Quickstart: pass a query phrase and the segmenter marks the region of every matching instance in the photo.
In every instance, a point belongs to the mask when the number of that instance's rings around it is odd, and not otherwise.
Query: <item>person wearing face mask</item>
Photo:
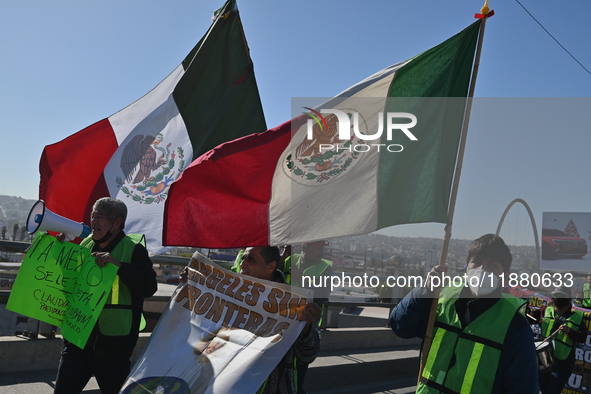
[[[576,343],[582,343],[586,341],[587,335],[587,328],[583,321],[583,312],[572,310],[571,288],[565,286],[561,286],[552,291],[553,301],[553,306],[548,306],[542,319],[542,334],[546,339],[556,332],[552,340],[554,351],[555,363],[552,368],[551,373],[540,373],[539,379],[539,383],[542,394],[556,394],[561,393],[566,384],[575,364],[575,351]]]
[[[123,231],[127,214],[127,207],[122,201],[106,197],[95,201],[91,216],[91,235],[81,242],[81,246],[90,249],[97,265],[102,269],[107,263],[118,267],[117,275],[105,305],[83,349],[65,340],[58,369],[54,394],[74,394],[82,391],[94,373],[102,394],[118,393],[130,371],[130,358],[138,339],[144,299],[153,295],[157,289],[156,275],[147,251],[145,247],[144,236],[135,234],[126,235]],[[57,240],[64,241],[65,235],[60,233]]]
[[[523,314],[526,301],[507,294],[502,284],[502,276],[508,278],[512,261],[511,252],[502,239],[494,234],[487,234],[477,239],[470,245],[467,256],[467,271],[460,286],[447,282],[440,295],[429,355],[417,388],[417,393],[487,393],[538,394],[538,370],[532,330]],[[390,324],[395,334],[403,338],[425,337],[433,296],[430,284],[433,276],[447,273],[448,267],[437,266],[430,273],[426,286],[413,289],[393,310],[390,319]]]

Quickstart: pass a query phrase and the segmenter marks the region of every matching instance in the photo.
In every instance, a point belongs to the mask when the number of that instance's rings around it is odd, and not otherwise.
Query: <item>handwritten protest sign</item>
[[[83,264],[78,278],[70,295],[70,302],[66,311],[64,322],[61,327],[62,336],[79,347],[83,348],[104,306],[111,289],[119,268],[109,263],[102,268],[95,264],[94,257],[90,256]]]
[[[90,254],[88,250],[78,252],[70,242],[61,244],[55,238],[45,234],[38,234],[24,259],[18,274],[7,305],[8,309],[60,327],[69,303],[67,297],[73,290],[74,284],[82,265],[83,259]]]
[[[38,233],[31,247],[26,254],[16,279],[6,309],[61,327],[63,337],[80,347],[84,346],[105,303],[117,273],[117,267],[109,263],[103,268],[98,267],[90,254],[90,250],[68,242],[60,243],[56,238],[46,234]]]
[[[124,394],[169,392],[214,393],[233,393],[256,392],[298,337],[305,323],[301,321],[307,300],[313,300],[313,291],[240,275],[221,268],[200,254],[196,252],[191,260],[188,281],[178,286],[148,343],[122,389]]]

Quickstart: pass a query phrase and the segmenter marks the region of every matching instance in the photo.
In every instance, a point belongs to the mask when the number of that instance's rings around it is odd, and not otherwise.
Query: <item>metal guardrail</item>
[[[168,255],[155,255],[150,257],[153,264],[171,265],[180,266],[185,266],[190,262],[190,257],[183,257]]]
[[[17,253],[25,253],[27,249],[31,246],[31,243],[27,242],[12,241],[4,240],[0,240],[0,252]]]
[[[11,293],[11,291],[9,290],[0,290],[0,303],[6,303]]]
[[[388,316],[390,316],[394,307],[398,306],[398,303],[389,303],[367,302],[331,302],[329,301],[324,304],[322,315],[322,322],[320,328],[322,330],[326,330],[328,322],[328,311],[330,307],[350,308],[357,307],[377,307],[388,308],[389,310]],[[388,318],[387,327],[390,327]]]
[[[328,318],[328,310],[331,309],[361,307],[375,307],[388,308],[390,314],[397,303],[360,302],[333,302],[325,303],[326,308],[323,308],[321,329],[324,330],[327,328]],[[187,265],[191,257],[184,257],[168,255],[158,255],[150,257],[154,264],[176,266],[183,267]],[[31,244],[26,242],[0,240],[0,252],[19,253],[25,253]],[[160,302],[167,302],[170,296],[152,296],[146,300]],[[0,299],[5,302],[11,291],[0,291]],[[347,275],[356,275],[347,272]]]

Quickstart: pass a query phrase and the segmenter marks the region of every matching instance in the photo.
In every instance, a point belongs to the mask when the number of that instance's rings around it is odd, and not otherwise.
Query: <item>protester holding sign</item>
[[[320,307],[312,302],[305,305],[303,319],[306,323],[300,335],[275,368],[271,373],[257,393],[275,393],[296,394],[297,388],[295,365],[295,359],[304,364],[309,364],[314,361],[320,348],[320,333],[316,323],[320,316]],[[241,274],[261,279],[280,283],[284,283],[285,279],[281,271],[277,269],[280,256],[278,247],[249,247],[244,250],[239,266]],[[187,269],[181,275],[181,281],[186,281]]]
[[[109,263],[119,268],[110,293],[106,294],[107,300],[87,343],[83,349],[65,340],[58,371],[54,394],[73,394],[81,392],[94,373],[102,394],[118,393],[130,371],[130,358],[137,342],[144,298],[149,297],[157,291],[156,275],[141,235],[126,235],[123,231],[127,214],[127,207],[122,201],[110,198],[101,198],[94,204],[91,219],[92,234],[80,244],[91,251],[98,267],[102,268]],[[63,235],[57,238],[64,240]]]
[[[263,393],[276,393],[295,394],[297,390],[294,356],[299,363],[308,364],[314,361],[320,348],[320,333],[316,323],[320,316],[320,307],[314,303],[308,303],[305,307],[303,318],[306,324],[297,340],[269,376],[264,384],[258,392]],[[275,247],[256,247],[247,248],[243,255],[239,273],[250,276],[281,283],[285,282],[283,275],[277,268],[277,263],[280,259],[279,249]]]
[[[552,291],[553,301],[553,306],[548,306],[542,319],[542,336],[546,338],[554,335],[553,339],[555,363],[552,368],[551,373],[540,374],[539,379],[540,387],[542,394],[556,394],[561,393],[567,382],[575,364],[575,353],[576,343],[583,343],[586,341],[588,332],[587,327],[583,322],[583,312],[571,310],[572,304],[571,289],[566,286],[561,286]]]
[[[467,274],[461,286],[450,284],[442,290],[439,298],[431,348],[416,393],[489,393],[538,394],[536,353],[532,331],[520,310],[526,301],[504,293],[500,278],[503,273],[508,277],[512,260],[510,250],[501,238],[489,233],[471,243],[467,257]],[[447,272],[447,267],[437,266],[431,273],[426,287],[413,289],[392,312],[390,323],[394,333],[403,338],[419,337],[424,338],[433,297],[430,284],[436,282],[435,275]],[[436,279],[445,280],[441,276]]]

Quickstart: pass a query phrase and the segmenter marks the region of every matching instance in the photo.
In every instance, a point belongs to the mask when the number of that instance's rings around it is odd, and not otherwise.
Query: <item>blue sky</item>
[[[38,196],[38,165],[43,147],[60,140],[132,103],[150,90],[179,64],[210,26],[212,13],[224,3],[210,0],[138,1],[111,1],[89,2],[27,0],[3,3],[0,18],[1,83],[0,98],[1,133],[4,144],[0,193],[34,199]],[[474,238],[486,232],[494,232],[504,209],[513,198],[523,198],[530,204],[540,225],[543,211],[591,212],[588,149],[591,145],[591,132],[583,120],[590,102],[591,77],[537,25],[516,1],[491,1],[489,5],[497,13],[487,23],[475,97],[496,99],[478,101],[471,123],[454,224],[454,237]],[[382,68],[411,57],[443,41],[472,23],[483,1],[457,0],[451,2],[358,0],[242,1],[238,3],[269,128],[291,118],[291,97],[331,97]],[[588,1],[548,2],[521,0],[531,13],[585,66],[591,70],[591,27],[587,21]],[[400,226],[386,231],[396,235],[442,237],[443,225],[425,224]],[[566,128],[564,114],[553,111],[557,101],[504,100],[511,97],[562,97],[579,98],[564,103],[571,124]],[[527,106],[539,109],[527,115]]]

